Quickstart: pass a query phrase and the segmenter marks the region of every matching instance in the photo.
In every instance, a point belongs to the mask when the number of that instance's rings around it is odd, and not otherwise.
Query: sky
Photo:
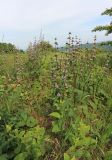
[[[17,48],[26,49],[29,43],[34,41],[35,37],[38,41],[39,37],[40,37],[41,31],[44,36],[45,40],[46,40],[53,44],[54,43],[54,39],[56,36],[61,47],[65,42],[66,44],[66,38],[68,34],[68,32],[72,32],[73,36],[78,35],[81,39],[83,44],[84,43],[89,42],[93,42],[93,39],[94,35],[97,35],[97,41],[99,42],[101,41],[112,40],[112,35],[108,36],[105,36],[105,32],[100,32],[92,33],[91,31],[95,26],[109,24],[110,20],[111,20],[110,17],[106,16],[101,16],[101,13],[107,8],[108,8],[112,7],[112,0],[0,0],[0,42],[5,42],[10,43],[8,42],[15,44]]]

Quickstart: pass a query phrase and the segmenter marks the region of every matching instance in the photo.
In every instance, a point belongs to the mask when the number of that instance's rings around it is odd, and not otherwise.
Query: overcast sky
[[[102,24],[100,25],[107,24],[110,22],[110,17],[106,16],[101,16],[101,12],[102,12],[107,8],[108,8],[112,7],[112,0],[0,0],[0,41],[9,42],[14,43],[17,47],[22,48],[26,48],[29,42],[34,40],[34,37],[39,37],[42,27],[42,30],[46,40],[49,40],[52,44],[55,36],[56,37],[57,37],[60,44],[60,45],[64,44],[65,41],[66,43],[66,37],[67,33],[71,31],[74,35],[79,35],[82,40],[83,43],[88,42],[86,41],[92,42],[93,38],[93,37],[96,33],[98,41],[103,41],[112,39],[112,35],[108,36],[108,37],[104,35],[106,33],[104,32],[91,33],[91,30],[97,25]]]

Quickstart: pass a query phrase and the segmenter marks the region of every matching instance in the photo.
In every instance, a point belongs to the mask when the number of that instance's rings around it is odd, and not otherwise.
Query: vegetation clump
[[[111,88],[112,84],[112,57],[111,53],[99,50],[96,46],[96,37],[94,37],[94,44],[93,48],[81,48],[81,41],[76,35],[75,39],[70,31],[67,40],[66,47],[66,51],[63,52],[59,51],[57,39],[55,37],[55,49],[47,42],[35,42],[29,46],[26,54],[15,53],[4,56],[5,53],[0,56],[4,58],[0,63],[0,115],[0,160],[79,160],[112,160],[112,149],[111,145],[112,137],[112,125],[111,127],[112,118],[111,114],[112,110],[112,92]],[[6,63],[10,58],[10,63],[6,68]]]

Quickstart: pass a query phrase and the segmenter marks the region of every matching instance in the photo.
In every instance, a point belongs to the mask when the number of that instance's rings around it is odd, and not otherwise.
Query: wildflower
[[[59,88],[58,84],[56,82],[55,87],[55,88]]]
[[[59,93],[58,92],[57,97],[61,97],[61,94]]]

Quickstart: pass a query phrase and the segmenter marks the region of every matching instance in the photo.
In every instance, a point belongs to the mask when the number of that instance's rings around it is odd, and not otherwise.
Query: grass
[[[3,67],[7,72],[11,72],[9,71],[12,70],[14,68],[16,56],[13,54],[5,54],[7,55],[3,54],[5,55],[0,55],[0,60],[3,65]],[[27,57],[28,59],[27,54],[19,54],[18,56],[17,54],[17,58],[19,62],[20,64],[21,62],[21,65],[25,63],[26,60],[27,62]]]
[[[111,135],[112,130],[111,123],[112,119],[111,115],[112,97],[111,84],[112,86],[112,78],[111,57],[109,54],[97,49],[88,50],[77,48],[73,50],[72,46],[67,53],[62,53],[56,50],[49,50],[42,48],[37,43],[38,50],[34,43],[33,49],[30,50],[29,54],[8,55],[0,55],[1,62],[0,63],[1,74],[0,79],[0,97],[1,95],[0,104],[0,126],[1,124],[0,133],[0,159],[7,160],[62,160],[102,160],[100,159],[108,160],[112,158],[112,150],[111,146],[112,134]]]

